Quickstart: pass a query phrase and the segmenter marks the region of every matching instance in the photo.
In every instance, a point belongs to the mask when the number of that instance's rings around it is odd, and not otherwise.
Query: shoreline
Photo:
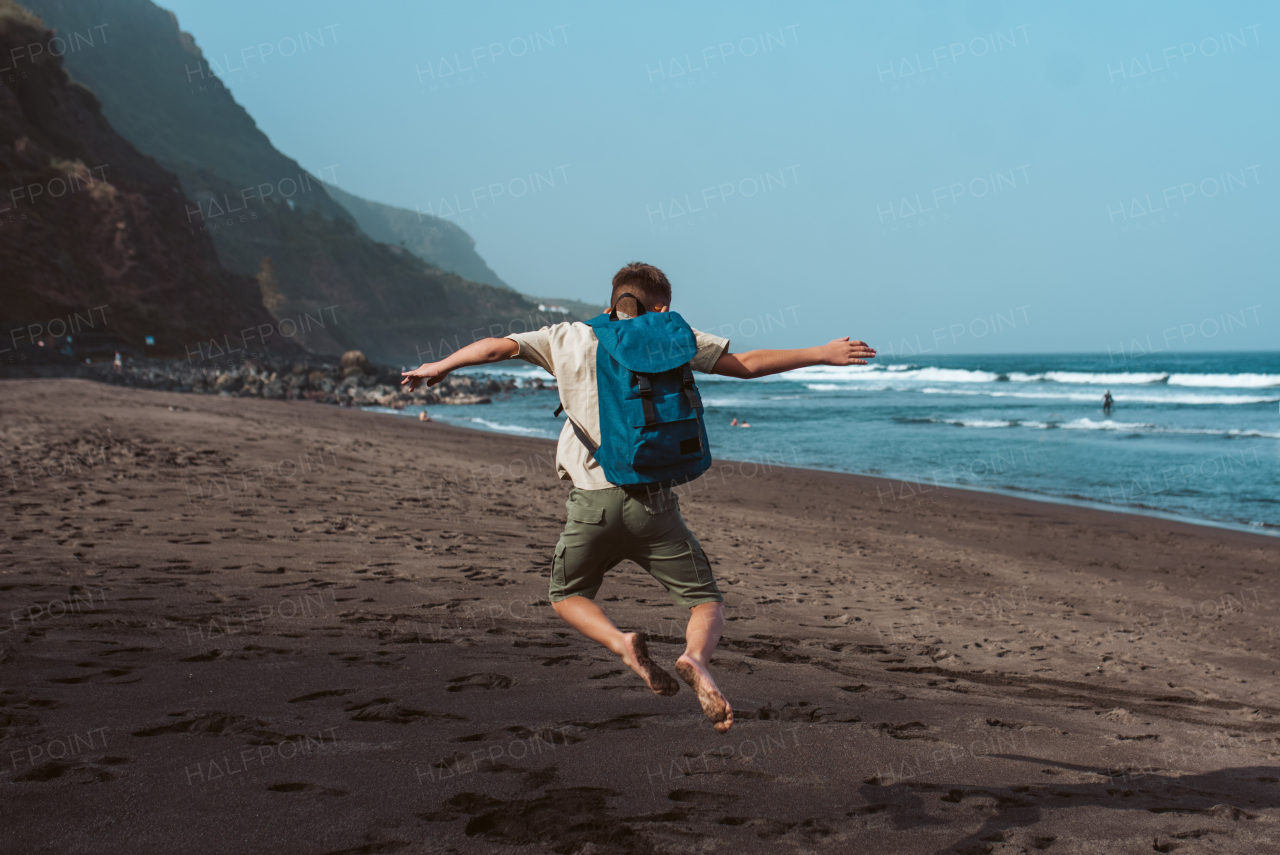
[[[985,487],[974,485],[943,485],[884,474],[869,474],[842,470],[798,466],[764,461],[726,457],[714,457],[714,463],[752,463],[803,472],[816,472],[847,475],[881,481],[891,488],[896,485],[912,486],[915,495],[924,495],[940,489],[1000,496],[1032,502],[1088,509],[1104,513],[1116,513],[1222,530],[1280,538],[1280,526],[1259,525],[1186,516],[1153,508],[1127,507],[1081,498],[1066,497],[1013,488]],[[518,433],[482,427],[475,427],[440,421],[443,426],[486,434],[546,442],[554,449],[557,440],[526,436]],[[364,412],[407,418],[411,417],[389,408],[371,406],[359,408]]]

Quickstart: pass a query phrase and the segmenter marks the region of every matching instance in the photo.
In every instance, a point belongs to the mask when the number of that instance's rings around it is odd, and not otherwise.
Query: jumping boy
[[[718,732],[727,732],[733,723],[733,711],[710,674],[709,665],[723,628],[723,599],[704,551],[681,517],[675,495],[663,484],[647,489],[624,488],[608,480],[601,462],[602,438],[615,428],[602,422],[597,366],[600,343],[596,330],[607,326],[603,315],[590,323],[564,322],[532,332],[476,341],[442,360],[402,373],[411,392],[424,378],[431,387],[458,368],[518,358],[541,367],[556,377],[561,403],[568,417],[558,439],[557,476],[574,484],[567,503],[568,521],[554,553],[549,598],[555,611],[577,631],[609,648],[658,695],[675,695],[680,685],[650,658],[643,633],[620,631],[594,601],[606,572],[625,559],[633,560],[663,584],[677,604],[690,610],[685,650],[674,665],[677,673],[693,689],[707,718]],[[692,335],[684,362],[694,371],[745,379],[762,377],[808,366],[864,364],[877,353],[863,342],[842,338],[817,347],[791,350],[758,350],[730,355],[728,339],[690,329],[675,315],[670,326]],[[648,313],[668,313],[672,288],[663,272],[648,264],[630,263],[615,275],[610,303],[610,347],[628,328],[618,327]],[[701,408],[690,372],[685,371],[684,393]],[[646,395],[644,424],[651,424],[653,405],[646,380],[640,381]],[[702,453],[693,437],[680,444],[694,443],[694,452]]]

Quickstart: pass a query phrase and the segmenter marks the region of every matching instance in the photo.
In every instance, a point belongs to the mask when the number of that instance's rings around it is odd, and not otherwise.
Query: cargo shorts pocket
[[[565,558],[566,546],[562,539],[556,544],[552,561],[551,583],[550,585],[552,597],[556,595],[558,591],[562,591],[566,585],[565,574]]]
[[[575,504],[570,504],[567,509],[567,516],[569,520],[591,525],[602,524],[604,517],[604,509]]]
[[[704,585],[715,585],[714,578],[711,569],[709,560],[699,544],[693,541],[685,541],[691,554],[699,582]]]

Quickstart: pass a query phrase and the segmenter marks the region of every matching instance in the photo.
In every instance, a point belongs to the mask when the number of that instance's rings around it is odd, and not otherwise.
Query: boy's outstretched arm
[[[434,386],[443,380],[451,371],[468,366],[484,364],[514,358],[519,352],[519,345],[510,338],[487,338],[475,342],[454,352],[444,359],[434,363],[425,363],[415,370],[402,372],[402,385],[408,385],[411,392],[426,378],[428,386]]]
[[[867,364],[865,360],[876,357],[876,351],[861,341],[851,341],[848,336],[817,347],[788,350],[756,350],[738,354],[724,353],[715,364],[711,373],[745,379],[751,379],[816,365],[833,365],[838,366]]]

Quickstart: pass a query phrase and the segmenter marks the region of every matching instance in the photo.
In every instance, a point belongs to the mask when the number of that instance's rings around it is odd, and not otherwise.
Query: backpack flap
[[[674,312],[654,312],[621,321],[610,321],[608,315],[599,315],[587,322],[595,331],[599,344],[623,367],[635,373],[655,374],[676,369],[690,362],[697,354],[696,339],[692,330],[680,315]]]

